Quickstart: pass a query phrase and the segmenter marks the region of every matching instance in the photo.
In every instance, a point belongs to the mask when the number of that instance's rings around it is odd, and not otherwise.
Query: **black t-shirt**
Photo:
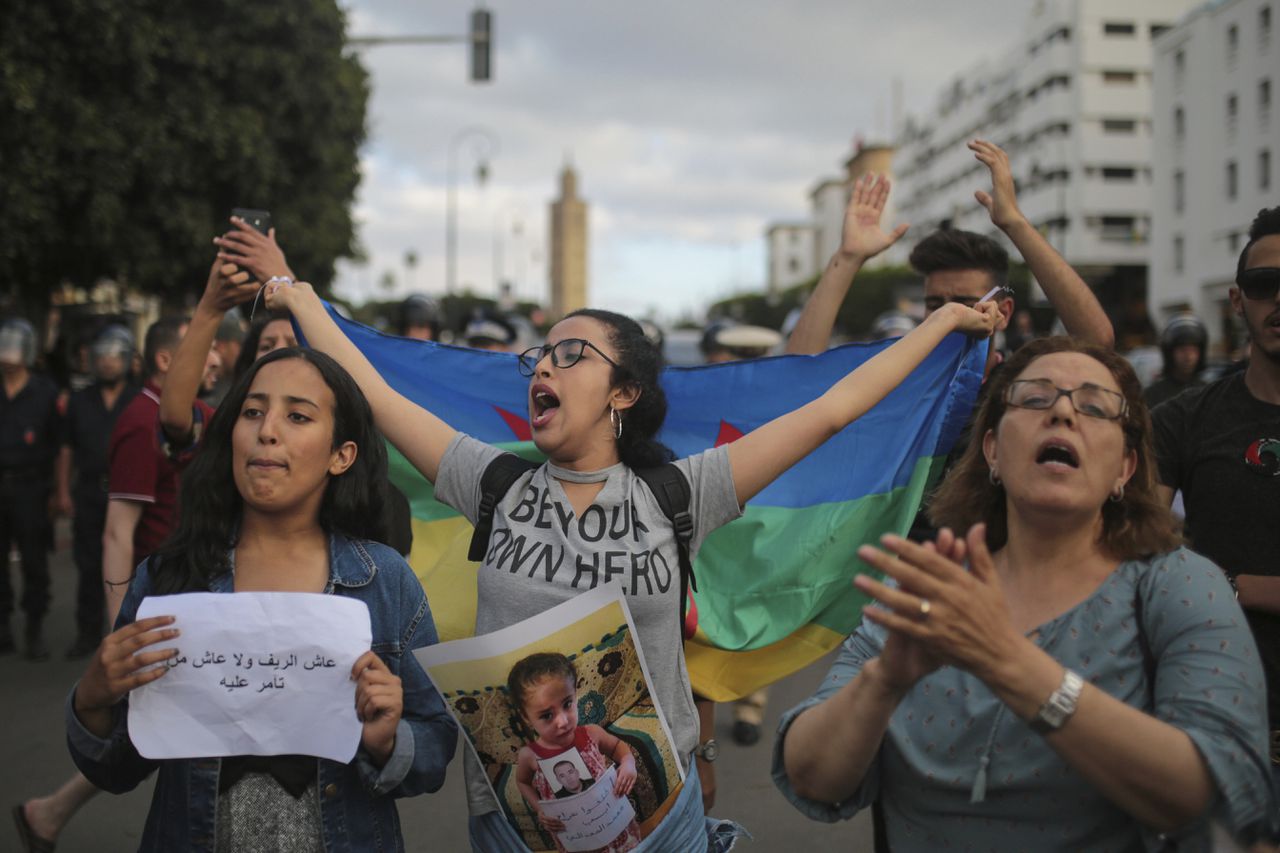
[[[1236,373],[1173,398],[1152,412],[1160,482],[1184,494],[1187,534],[1191,547],[1214,561],[1230,575],[1245,574],[1280,576],[1280,407],[1257,400],[1246,388],[1244,373]],[[1245,611],[1259,647],[1268,684],[1271,728],[1280,728],[1280,616]]]
[[[63,443],[72,448],[79,485],[87,488],[100,489],[104,500],[106,495],[105,479],[108,473],[108,448],[111,435],[117,417],[140,390],[137,386],[124,385],[112,409],[108,410],[104,403],[100,386],[96,383],[71,394],[67,404]]]
[[[58,388],[44,376],[32,373],[22,388],[11,400],[0,384],[0,469],[32,469],[33,476],[46,479],[52,472],[52,464],[61,436],[61,419],[57,409]]]

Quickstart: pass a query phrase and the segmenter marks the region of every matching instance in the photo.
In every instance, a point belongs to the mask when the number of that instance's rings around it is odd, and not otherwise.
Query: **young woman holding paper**
[[[187,471],[178,528],[151,560],[139,567],[121,609],[117,630],[105,639],[67,702],[68,740],[75,763],[94,784],[115,794],[133,789],[157,767],[160,773],[141,846],[142,850],[361,850],[403,848],[394,799],[439,789],[456,744],[456,732],[439,696],[410,652],[437,640],[423,588],[399,554],[371,540],[381,533],[381,491],[374,486],[386,473],[385,450],[364,397],[349,375],[328,357],[311,351],[283,349],[263,357],[236,383],[210,422],[203,447]],[[165,616],[133,621],[143,597],[193,591],[231,592],[270,591],[323,593],[360,599],[369,606],[373,648],[352,664],[353,700],[362,728],[360,747],[350,764],[297,756],[150,761],[137,754],[127,730],[130,691],[164,677],[166,660],[181,653],[181,627]],[[178,650],[153,650],[176,639]]]
[[[494,511],[494,542],[506,531],[527,546],[523,570],[499,566],[514,550],[492,547],[480,570],[476,633],[498,630],[546,610],[601,582],[625,585],[638,636],[655,682],[653,688],[686,768],[698,743],[698,725],[677,622],[680,607],[675,530],[634,469],[662,464],[672,454],[654,439],[666,415],[666,398],[659,383],[661,357],[635,321],[612,312],[591,310],[572,313],[553,327],[545,345],[520,357],[521,371],[530,378],[528,401],[532,437],[549,462],[517,480]],[[676,462],[691,488],[692,554],[711,531],[738,516],[743,504],[816,447],[881,401],[953,330],[985,337],[995,325],[995,307],[951,305],[834,385],[825,395],[729,444]],[[435,487],[435,496],[474,522],[479,512],[481,472],[502,451],[466,436],[393,390],[331,319],[310,285],[267,286],[267,307],[290,311],[311,345],[329,353],[348,369],[368,394],[379,428]],[[684,796],[645,844],[653,849],[706,850],[708,841],[696,774],[689,774]],[[477,765],[468,764],[473,845],[480,849],[520,849]],[[655,836],[678,828],[685,833],[657,841]]]

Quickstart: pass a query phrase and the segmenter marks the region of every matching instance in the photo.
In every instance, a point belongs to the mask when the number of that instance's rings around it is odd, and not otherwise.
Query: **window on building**
[[[1232,24],[1227,27],[1226,34],[1226,56],[1228,63],[1233,65],[1236,61],[1238,52],[1239,40],[1239,29],[1237,24]]]
[[[1110,85],[1132,85],[1136,83],[1137,75],[1135,71],[1121,70],[1104,70],[1102,73],[1103,83]]]
[[[1131,216],[1102,216],[1101,221],[1101,239],[1106,241],[1119,242],[1126,242],[1134,240],[1136,236],[1136,218]]]
[[[1180,141],[1184,140],[1186,127],[1185,124],[1185,113],[1181,105],[1174,108],[1173,119],[1173,124],[1175,140]]]
[[[1232,231],[1227,234],[1226,239],[1228,253],[1231,255],[1236,255],[1240,249],[1240,232]]]
[[[1184,241],[1182,236],[1174,236],[1172,240],[1172,262],[1174,271],[1180,273],[1184,271]]]
[[[1160,24],[1154,23],[1150,25],[1150,35],[1153,40],[1165,32],[1172,28],[1172,25],[1160,23]]]
[[[1185,205],[1185,173],[1180,170],[1173,173],[1173,204],[1175,212],[1179,213],[1183,212]]]
[[[1268,191],[1271,187],[1271,154],[1270,150],[1265,149],[1259,152],[1258,161],[1258,175],[1259,189],[1263,191]]]
[[[1175,52],[1173,60],[1174,82],[1176,87],[1181,88],[1185,80],[1186,66],[1186,56],[1184,50],[1180,49]]]
[[[1136,168],[1130,167],[1103,167],[1101,170],[1103,180],[1109,182],[1131,182],[1135,180],[1137,176],[1137,172]]]
[[[1259,11],[1258,22],[1259,38],[1260,46],[1265,50],[1269,45],[1271,36],[1272,20],[1272,13],[1270,5],[1263,5]]]
[[[1236,162],[1232,161],[1227,161],[1225,174],[1226,178],[1226,195],[1228,200],[1233,200],[1237,198],[1238,190],[1238,170]]]
[[[1109,134],[1135,134],[1137,127],[1137,121],[1133,119],[1103,119],[1102,124],[1103,132]]]
[[[1270,79],[1262,79],[1258,85],[1258,111],[1260,123],[1264,129],[1269,121],[1272,97],[1271,83]]]
[[[788,260],[788,269],[790,273],[798,273],[800,266],[799,260],[793,257]]]
[[[1104,34],[1108,36],[1132,36],[1136,35],[1136,25],[1132,22],[1107,21],[1103,26]]]
[[[1238,115],[1238,99],[1236,94],[1232,93],[1227,96],[1226,103],[1226,127],[1229,135],[1235,135]]]

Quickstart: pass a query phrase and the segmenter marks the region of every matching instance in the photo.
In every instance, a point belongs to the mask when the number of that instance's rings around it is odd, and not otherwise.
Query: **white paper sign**
[[[615,796],[614,791],[617,781],[617,766],[610,766],[590,788],[570,797],[540,801],[540,807],[547,815],[560,819],[565,825],[564,830],[555,833],[561,845],[569,852],[597,850],[606,847],[625,830],[636,814],[628,798]]]
[[[152,759],[291,754],[312,755],[347,764],[358,748],[362,728],[354,708],[355,685],[349,676],[356,659],[371,648],[371,626],[367,604],[356,599],[324,594],[255,592],[249,593],[194,593],[146,598],[139,607],[137,619],[171,614],[181,635],[152,649],[178,648],[180,654],[166,663],[170,670],[161,678],[130,692],[128,728],[130,737],[141,756]]]

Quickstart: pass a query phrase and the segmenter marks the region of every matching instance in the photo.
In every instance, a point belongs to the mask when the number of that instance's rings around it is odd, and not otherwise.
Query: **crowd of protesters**
[[[1260,852],[1280,843],[1280,400],[1280,207],[1259,212],[1239,259],[1229,299],[1250,343],[1247,361],[1210,369],[1207,325],[1188,311],[1171,316],[1159,333],[1160,372],[1144,389],[1092,290],[1020,211],[1006,153],[979,139],[968,146],[991,180],[975,195],[1039,284],[1065,334],[1043,338],[1008,289],[1009,253],[989,236],[949,229],[922,236],[909,257],[923,281],[923,311],[881,314],[867,337],[887,341],[879,352],[814,402],[725,445],[675,463],[693,492],[691,551],[771,481],[894,389],[950,331],[992,339],[975,413],[909,535],[847,545],[876,574],[849,578],[872,602],[815,696],[785,714],[774,741],[773,781],[803,814],[826,822],[873,810],[877,849],[1207,849],[1211,827]],[[13,813],[25,850],[52,850],[62,827],[97,790],[124,792],[159,770],[143,849],[371,849],[378,840],[400,847],[394,799],[437,790],[455,750],[456,730],[412,654],[364,654],[351,670],[362,724],[361,748],[350,764],[282,757],[147,762],[128,738],[128,691],[163,676],[172,619],[135,617],[141,597],[187,591],[297,590],[355,596],[370,605],[374,634],[408,650],[436,642],[429,602],[405,560],[412,537],[406,500],[388,483],[383,435],[435,486],[435,497],[475,521],[482,473],[502,451],[467,437],[395,391],[334,323],[274,239],[233,220],[191,317],[164,317],[147,328],[140,354],[127,327],[105,323],[83,347],[82,382],[62,387],[35,370],[41,351],[33,324],[15,316],[0,322],[0,653],[47,660],[51,517],[70,515],[78,586],[69,658],[89,661],[65,705],[75,773],[59,790],[17,805]],[[591,308],[563,317],[538,344],[520,322],[499,311],[478,311],[453,333],[458,344],[515,354],[530,383],[530,428],[548,462],[522,476],[541,489],[556,481],[577,511],[647,489],[635,472],[673,459],[656,437],[665,416],[660,329]],[[679,637],[671,633],[672,591],[629,603],[681,763],[698,768],[645,850],[729,850],[740,828],[706,816],[715,804],[713,706],[693,696]],[[881,223],[890,181],[867,175],[853,184],[840,245],[788,333],[718,321],[707,326],[700,347],[706,362],[825,351],[838,313],[862,266],[908,233]],[[507,627],[572,597],[577,589],[489,572],[479,589],[477,634]],[[474,849],[521,850],[473,760],[464,761]],[[392,332],[437,341],[445,330],[438,304],[418,293],[397,306]],[[747,746],[762,737],[763,690],[736,706],[733,739]],[[650,548],[676,539],[656,503],[645,508]],[[491,510],[508,525],[520,488]],[[15,631],[14,580],[20,580],[21,631]],[[286,457],[284,485],[267,476]],[[11,546],[22,570],[11,578]]]

